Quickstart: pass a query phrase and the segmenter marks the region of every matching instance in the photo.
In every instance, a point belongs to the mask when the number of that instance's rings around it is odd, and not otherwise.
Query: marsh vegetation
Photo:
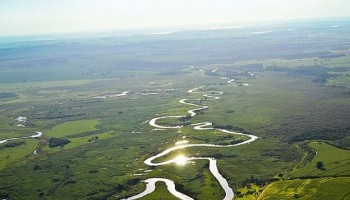
[[[329,28],[336,22],[329,21],[320,23],[288,24],[294,31],[286,30],[282,25],[207,31],[190,31],[156,36],[144,35],[125,37],[59,39],[43,41],[0,42],[0,141],[11,137],[21,139],[0,143],[0,199],[122,199],[141,193],[146,187],[144,180],[155,177],[173,180],[176,190],[194,199],[223,199],[225,194],[217,180],[209,171],[209,160],[195,160],[185,165],[171,165],[151,166],[144,164],[145,160],[173,146],[180,141],[187,140],[189,144],[235,145],[250,139],[244,135],[230,135],[223,133],[220,129],[256,135],[260,138],[252,143],[229,148],[214,148],[202,146],[180,149],[160,159],[164,161],[178,155],[215,158],[218,170],[234,191],[236,199],[291,199],[295,198],[340,199],[345,198],[349,181],[350,113],[350,38],[349,22],[340,21],[344,28]],[[154,192],[144,199],[174,199],[163,182],[159,182]],[[156,128],[149,125],[151,119],[165,116],[184,116],[180,118],[164,118],[157,120],[157,124],[165,126],[182,126],[175,129]],[[191,124],[212,122],[212,130],[194,130]],[[27,116],[22,128],[16,119],[20,116]],[[22,138],[32,136],[35,131],[43,132],[42,136],[35,138]],[[267,30],[274,30],[265,34],[250,34]],[[202,106],[209,106],[205,109],[189,112]],[[178,102],[186,97],[188,105]],[[188,90],[205,85],[193,92]],[[217,100],[209,96],[221,96]],[[203,96],[203,92],[208,92],[208,96]],[[221,91],[221,95],[212,91]]]

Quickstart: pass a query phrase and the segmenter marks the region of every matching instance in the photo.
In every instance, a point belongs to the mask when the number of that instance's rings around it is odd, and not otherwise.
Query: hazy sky
[[[103,30],[115,30],[135,28],[189,25],[207,24],[232,22],[237,23],[252,21],[278,20],[301,19],[336,17],[343,17],[350,16],[350,0],[0,0],[0,36],[43,33],[66,32],[98,31]]]

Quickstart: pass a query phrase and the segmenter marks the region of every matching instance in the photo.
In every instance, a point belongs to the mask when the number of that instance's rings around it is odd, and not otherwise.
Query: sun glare
[[[174,160],[177,165],[186,165],[187,163],[188,158],[186,156],[180,155],[178,156],[177,156]]]

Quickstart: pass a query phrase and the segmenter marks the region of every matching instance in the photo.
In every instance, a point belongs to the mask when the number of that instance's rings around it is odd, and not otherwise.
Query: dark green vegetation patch
[[[71,140],[69,140],[65,138],[50,138],[49,141],[49,147],[53,148],[54,147],[62,147],[71,142],[69,141]]]

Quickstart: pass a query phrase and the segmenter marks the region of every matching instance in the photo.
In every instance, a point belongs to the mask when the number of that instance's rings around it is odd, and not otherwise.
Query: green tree
[[[316,164],[316,168],[319,169],[323,170],[324,168],[324,163],[322,161],[318,161]]]

